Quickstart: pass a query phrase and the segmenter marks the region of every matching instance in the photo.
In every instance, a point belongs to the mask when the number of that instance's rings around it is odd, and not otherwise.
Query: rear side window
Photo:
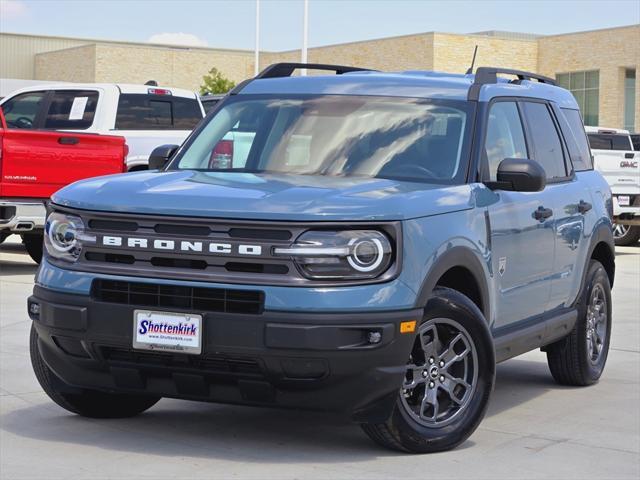
[[[44,129],[71,129],[75,130],[88,129],[93,124],[98,98],[98,92],[92,91],[65,90],[53,92],[44,123]]]
[[[497,177],[497,170],[500,163],[506,158],[527,158],[527,151],[524,133],[516,102],[497,102],[492,105],[490,111],[487,126],[487,131],[484,151],[487,161],[490,181],[496,181]]]
[[[19,95],[6,101],[2,106],[3,112],[7,126],[8,128],[33,129],[36,123],[36,118],[46,94],[46,92],[32,92]]]
[[[628,151],[633,149],[630,140],[629,136],[625,135],[609,134],[594,134],[588,134],[589,142],[591,149],[610,150],[619,150]]]
[[[528,125],[528,131],[533,151],[532,159],[536,160],[544,169],[546,173],[547,179],[552,180],[558,178],[563,178],[567,176],[563,150],[561,141],[553,119],[547,105],[543,103],[524,102],[522,103],[524,115]]]
[[[166,95],[130,94],[120,95],[115,125],[116,130],[191,130],[203,117],[197,100]]]
[[[582,119],[579,110],[567,109],[563,108],[561,109],[570,131],[567,132],[565,127],[562,128],[565,134],[565,138],[570,134],[575,143],[567,140],[573,166],[575,171],[584,171],[593,169],[591,154],[584,129]]]

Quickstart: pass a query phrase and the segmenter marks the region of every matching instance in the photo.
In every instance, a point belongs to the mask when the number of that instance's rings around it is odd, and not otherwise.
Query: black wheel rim
[[[464,327],[452,319],[436,318],[425,322],[420,328],[406,369],[404,382],[400,392],[401,404],[410,417],[423,426],[438,428],[449,424],[467,409],[476,387],[478,376],[478,358],[476,348],[469,334]]]

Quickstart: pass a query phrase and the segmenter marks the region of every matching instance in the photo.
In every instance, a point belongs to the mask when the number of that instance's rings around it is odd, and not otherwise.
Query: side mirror
[[[544,190],[546,183],[546,174],[542,166],[534,160],[518,158],[506,158],[499,164],[497,172],[497,182],[493,182],[492,188],[522,192],[536,192]]]
[[[148,166],[150,170],[161,169],[168,163],[170,159],[179,147],[178,145],[168,144],[159,146],[154,149],[149,157],[148,162]]]

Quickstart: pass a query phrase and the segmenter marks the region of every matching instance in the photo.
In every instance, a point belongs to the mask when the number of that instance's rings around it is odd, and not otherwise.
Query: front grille
[[[252,314],[259,314],[263,312],[264,298],[264,293],[260,291],[166,285],[149,283],[97,279],[93,281],[91,293],[93,298],[98,301],[134,306],[184,309],[194,311]]]
[[[200,372],[208,372],[216,374],[236,374],[259,376],[263,376],[263,370],[259,362],[254,358],[231,357],[220,355],[212,355],[200,356],[168,353],[135,351],[123,348],[106,346],[101,346],[100,351],[105,361],[109,363],[126,364],[134,364],[138,367],[143,367],[151,368],[156,367],[174,369],[196,369]]]
[[[192,281],[207,283],[249,285],[324,286],[337,284],[334,280],[321,281],[308,279],[297,265],[293,257],[276,255],[276,249],[289,247],[305,232],[312,229],[340,230],[349,228],[382,229],[391,237],[399,255],[401,251],[400,222],[392,222],[312,222],[262,221],[205,218],[82,211],[55,206],[56,210],[81,217],[86,228],[85,233],[88,238],[93,237],[95,242],[86,242],[77,263],[59,262],[66,269],[116,276],[175,280],[179,282]],[[400,266],[399,262],[381,279],[339,282],[344,285],[371,283],[387,280],[396,275]],[[56,259],[50,258],[51,263],[58,264]]]

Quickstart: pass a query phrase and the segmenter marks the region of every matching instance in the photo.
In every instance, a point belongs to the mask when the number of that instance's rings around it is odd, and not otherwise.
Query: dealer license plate
[[[202,350],[202,315],[140,310],[134,310],[134,317],[133,348],[138,349],[175,352],[179,353],[200,354]]]
[[[630,204],[630,197],[627,195],[619,195],[617,196],[618,204],[621,206],[629,206]]]

